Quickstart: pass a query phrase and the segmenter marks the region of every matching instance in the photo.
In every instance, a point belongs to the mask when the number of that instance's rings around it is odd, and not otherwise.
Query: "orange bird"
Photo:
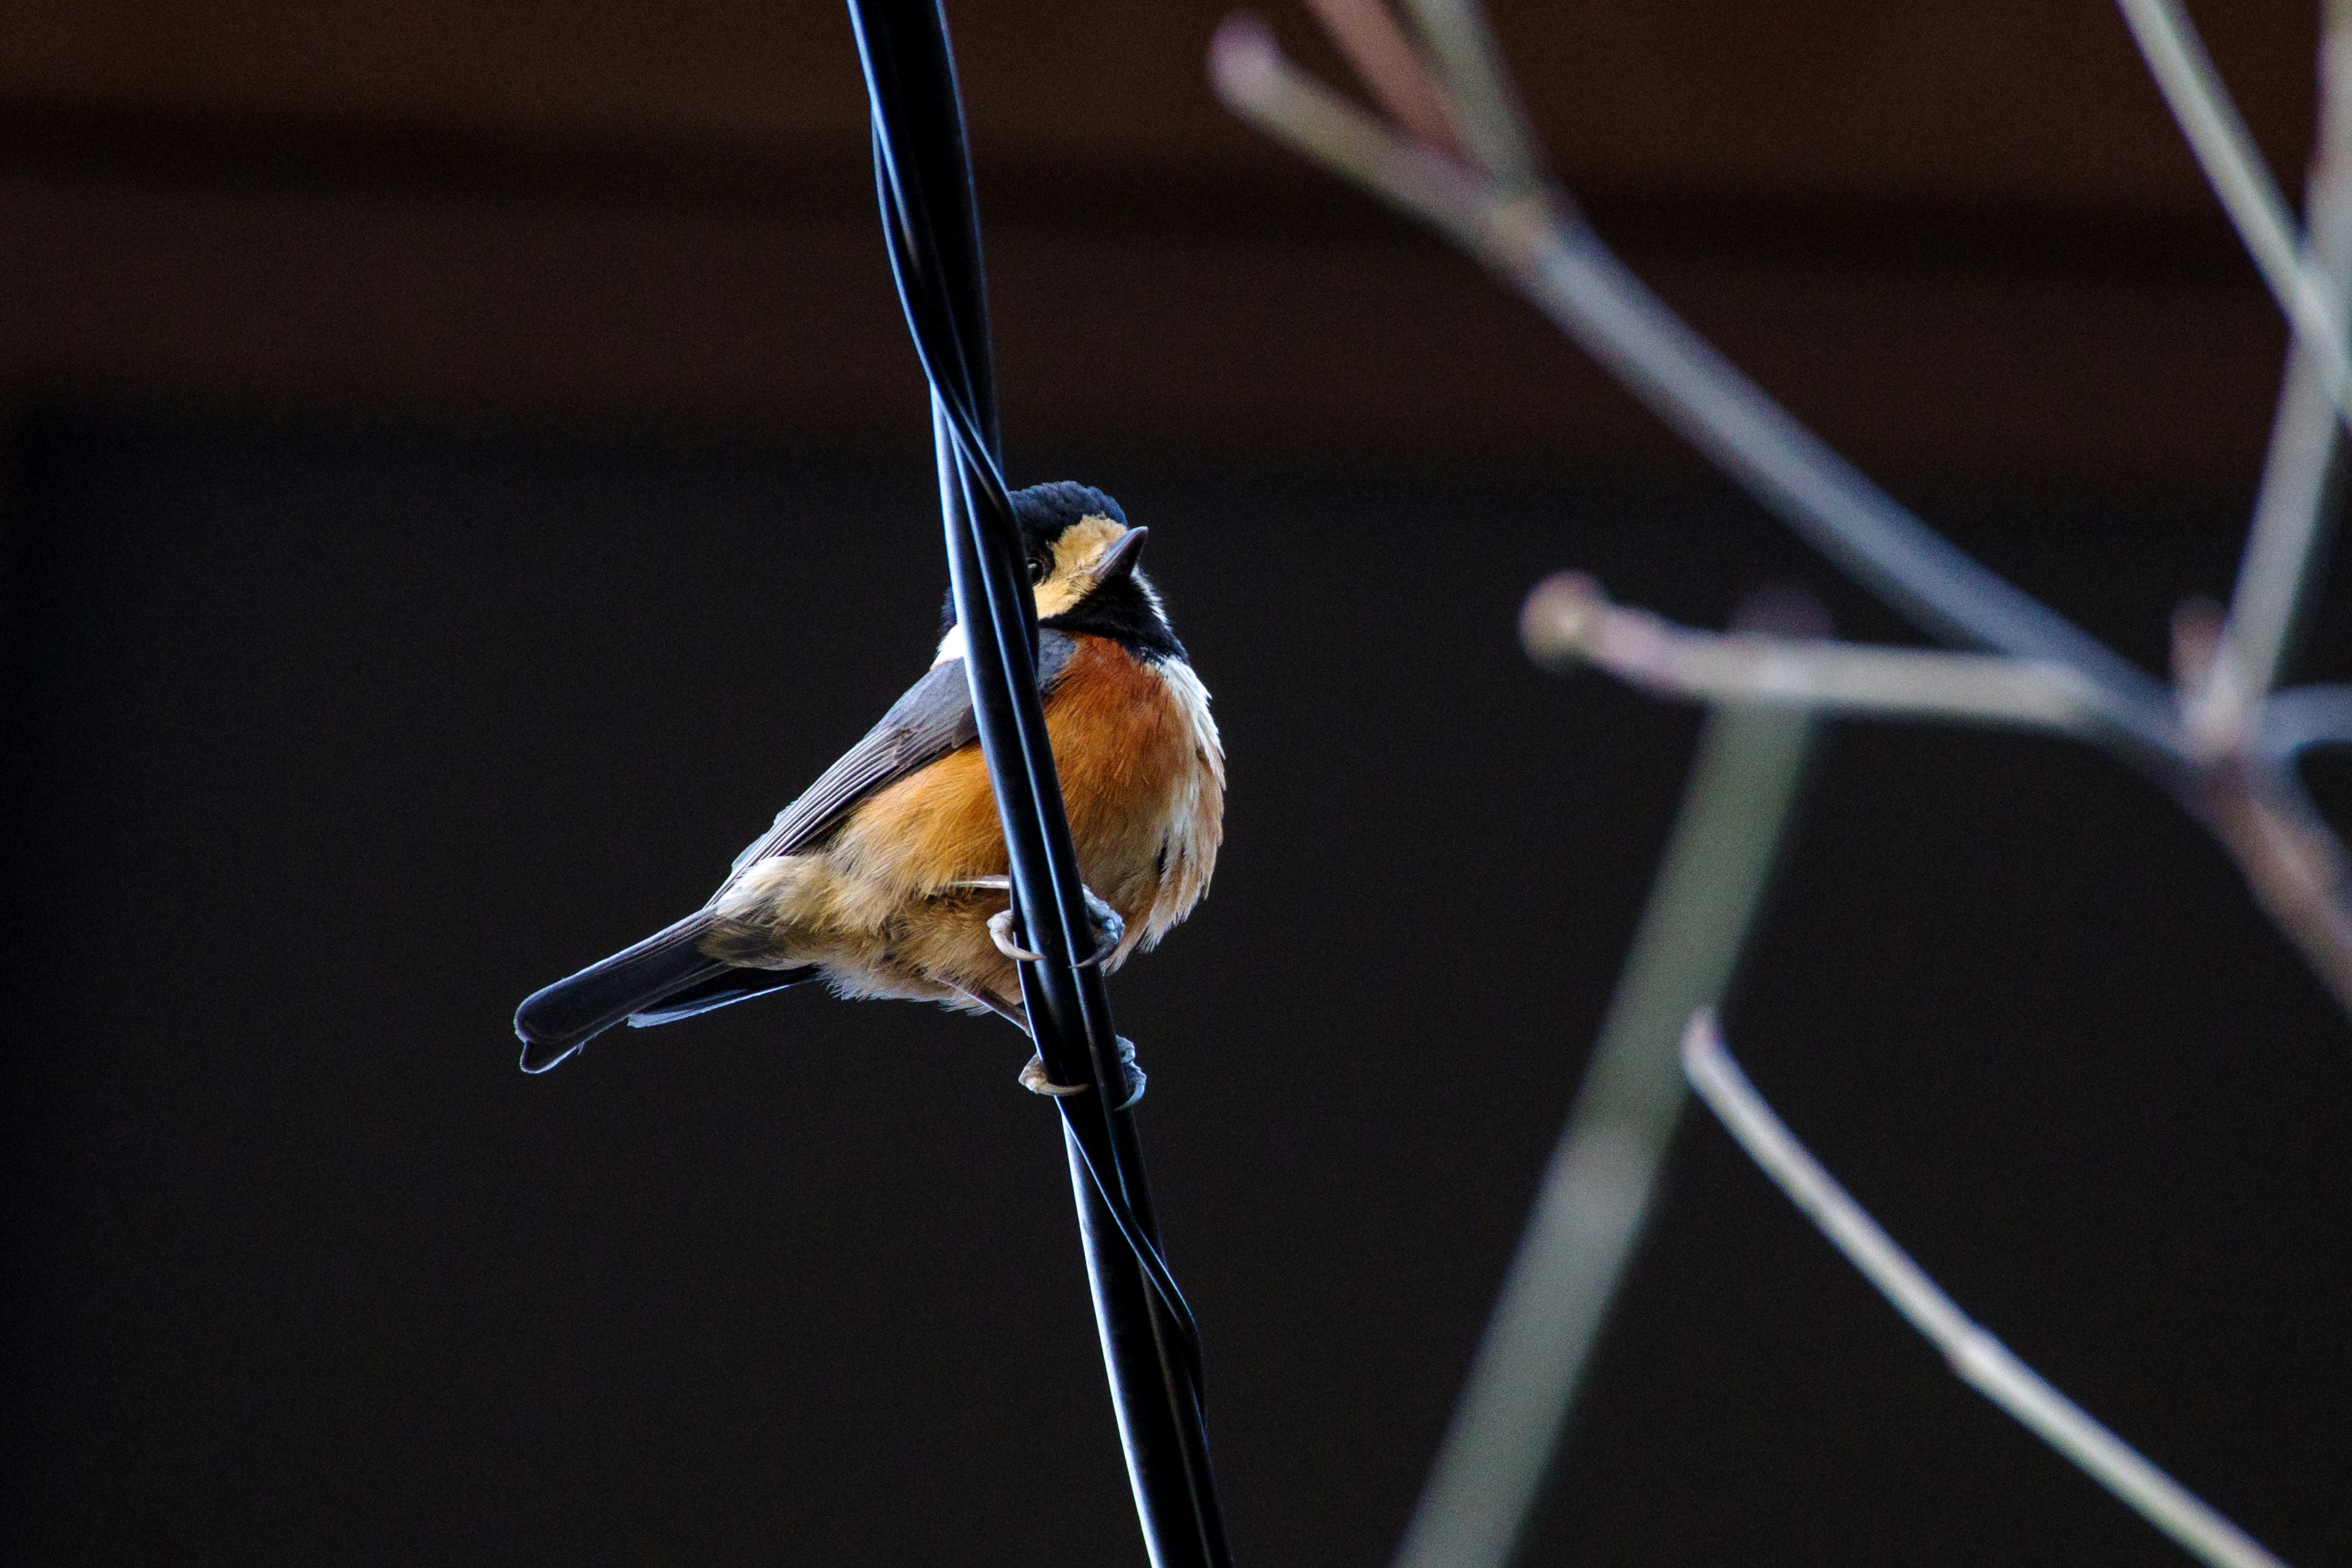
[[[963,662],[963,632],[951,621],[929,671],[740,855],[704,907],[629,948],[530,995],[515,1014],[525,1072],[546,1071],[614,1024],[661,1025],[814,979],[845,997],[905,998],[1003,1015],[1026,1028],[1015,961],[1030,957],[1013,932],[1006,847],[981,751]],[[1061,481],[1013,495],[1041,624],[1038,671],[1047,725],[1098,943],[1091,961],[1113,970],[1182,921],[1207,891],[1221,841],[1225,763],[1207,696],[1139,562],[1146,534],[1101,490]],[[1042,1093],[1085,1088],[1052,1085],[1034,1057],[1021,1079]]]

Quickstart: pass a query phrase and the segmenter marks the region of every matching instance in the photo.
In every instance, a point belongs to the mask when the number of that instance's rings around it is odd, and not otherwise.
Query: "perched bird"
[[[610,1026],[667,1023],[818,978],[844,997],[912,998],[1024,1021],[1016,960],[1028,956],[1012,931],[1007,856],[963,668],[964,638],[950,604],[945,634],[929,671],[736,859],[730,873],[702,908],[635,945],[529,997],[515,1014],[524,1071],[546,1071]],[[1206,892],[1221,841],[1225,763],[1207,696],[1139,563],[1146,534],[1101,490],[1066,481],[1032,487],[1013,497],[1041,624],[1038,679],[1081,872],[1099,931],[1096,961],[1113,970],[1183,920]],[[1044,1092],[1062,1092],[1033,1058],[1022,1081]]]

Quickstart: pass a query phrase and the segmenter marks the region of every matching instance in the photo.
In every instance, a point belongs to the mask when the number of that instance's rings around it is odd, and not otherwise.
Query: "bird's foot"
[[[1149,1078],[1135,1061],[1136,1050],[1132,1041],[1124,1037],[1116,1037],[1118,1055],[1118,1059],[1121,1073],[1123,1096],[1115,1109],[1124,1110],[1134,1105],[1143,1096]],[[1083,1093],[1093,1085],[1063,1085],[1053,1082],[1041,1057],[1034,1054],[1018,1077],[1022,1086],[1035,1093],[1059,1098]]]
[[[1090,918],[1095,925],[1096,945],[1092,953],[1079,963],[1079,967],[1101,964],[1117,952],[1126,934],[1125,920],[1092,889],[1082,885],[1081,889]],[[1129,1045],[1127,1049],[1130,1058],[1133,1049]]]
[[[1148,1076],[1136,1061],[1136,1048],[1130,1038],[1115,1036],[1118,1051],[1118,1065],[1121,1070],[1123,1097],[1115,1109],[1120,1110],[1128,1110],[1141,1099],[1148,1086]]]
[[[1076,963],[1076,968],[1100,964],[1115,953],[1125,937],[1126,928],[1122,916],[1090,889],[1081,887],[1089,916],[1094,925],[1096,941],[1093,952]],[[986,925],[992,942],[1001,952],[1017,962],[1043,962],[1044,955],[1027,949],[1013,935],[1017,913],[1009,907],[991,917]]]
[[[1023,1087],[1034,1093],[1057,1098],[1065,1098],[1087,1092],[1092,1086],[1088,1084],[1063,1085],[1053,1081],[1041,1056],[1034,1054],[1020,1072],[1018,1080]]]
[[[987,922],[987,929],[993,943],[1000,952],[1016,962],[1043,962],[1045,955],[1022,947],[1013,937],[1012,931],[1016,916],[1015,910],[1009,907],[991,917]]]

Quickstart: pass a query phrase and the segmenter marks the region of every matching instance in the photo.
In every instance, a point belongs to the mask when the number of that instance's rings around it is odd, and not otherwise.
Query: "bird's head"
[[[1091,596],[1133,580],[1148,530],[1129,526],[1123,510],[1114,499],[1097,489],[1066,480],[1034,486],[1014,493],[1012,499],[1040,619],[1048,620],[1072,610]]]
[[[1157,592],[1138,567],[1149,530],[1129,525],[1119,503],[1099,489],[1073,482],[1057,480],[1013,492],[1012,499],[1040,622],[1054,629],[1110,637],[1139,658],[1153,660],[1184,657]],[[946,612],[952,626],[952,602]]]

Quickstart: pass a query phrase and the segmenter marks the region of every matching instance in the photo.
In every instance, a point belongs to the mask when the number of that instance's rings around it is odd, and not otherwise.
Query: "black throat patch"
[[[1041,622],[1042,626],[1072,634],[1091,634],[1115,640],[1140,660],[1150,663],[1185,658],[1185,650],[1138,575],[1131,574],[1098,587],[1069,610]]]

